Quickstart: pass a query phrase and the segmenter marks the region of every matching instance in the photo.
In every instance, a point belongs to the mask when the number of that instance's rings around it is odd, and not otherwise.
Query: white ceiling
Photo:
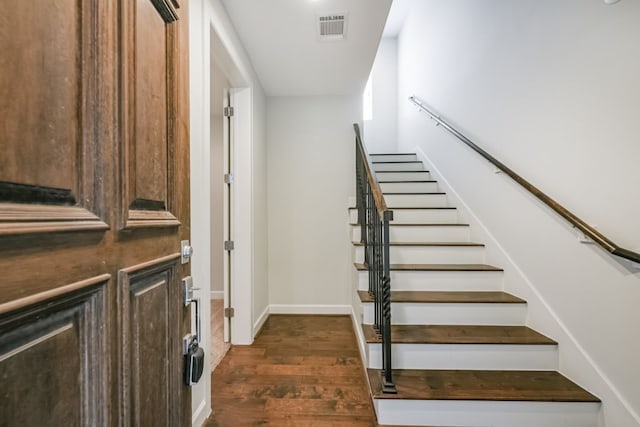
[[[224,5],[268,96],[325,95],[343,95],[363,92],[392,0],[223,0]],[[347,12],[347,32],[344,40],[332,42],[319,41],[317,34],[317,16]]]
[[[406,16],[408,15],[411,7],[415,0],[393,0],[393,4],[389,13],[384,30],[383,37],[391,37],[389,38],[397,37],[403,27]]]

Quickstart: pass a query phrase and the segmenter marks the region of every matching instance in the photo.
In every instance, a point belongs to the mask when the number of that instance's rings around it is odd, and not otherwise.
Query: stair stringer
[[[503,290],[526,300],[528,305],[526,325],[557,341],[559,349],[559,372],[571,380],[598,396],[602,400],[598,427],[619,427],[621,421],[607,419],[606,413],[627,413],[635,422],[634,427],[640,427],[640,414],[636,413],[630,404],[589,355],[532,282],[468,205],[431,160],[418,145],[414,149],[419,160],[423,161],[426,170],[430,171],[432,178],[437,181],[442,191],[447,193],[449,203],[458,209],[459,220],[470,225],[471,240],[484,242],[486,262],[495,265],[499,265],[504,269]],[[606,406],[611,407],[611,411],[607,411]]]

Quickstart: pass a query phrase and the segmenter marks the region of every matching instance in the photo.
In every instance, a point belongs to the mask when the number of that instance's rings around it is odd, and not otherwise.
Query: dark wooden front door
[[[0,0],[0,174],[0,426],[100,426],[104,425],[177,426],[190,424],[190,393],[183,380],[182,338],[188,330],[189,314],[182,304],[181,279],[189,274],[189,264],[181,264],[180,241],[189,237],[188,45],[187,0]]]

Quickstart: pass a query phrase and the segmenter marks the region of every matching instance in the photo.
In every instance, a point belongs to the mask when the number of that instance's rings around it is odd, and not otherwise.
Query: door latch
[[[183,349],[185,368],[185,384],[191,386],[197,383],[202,376],[204,364],[204,351],[199,345],[201,338],[201,303],[200,298],[194,296],[194,292],[200,289],[193,286],[193,279],[190,275],[182,279],[183,291],[183,301],[185,308],[191,304],[195,304],[195,312],[196,332],[195,336],[190,334],[184,337],[183,342]]]

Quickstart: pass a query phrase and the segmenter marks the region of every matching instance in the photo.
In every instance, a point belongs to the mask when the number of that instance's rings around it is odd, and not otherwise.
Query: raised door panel
[[[0,18],[0,114],[2,118],[0,128],[0,235],[108,228],[95,210],[94,163],[96,159],[93,152],[95,145],[93,116],[84,113],[96,95],[93,79],[97,71],[93,59],[94,52],[89,48],[97,35],[97,27],[91,17],[95,12],[95,1],[63,0],[54,2],[42,1],[15,1],[0,0],[4,12]]]
[[[109,275],[82,281],[75,291],[8,313],[0,314],[0,413],[0,425],[7,426],[65,425],[90,426],[106,424],[108,417],[107,368],[105,291]]]
[[[141,425],[166,426],[179,425],[182,414],[179,407],[181,386],[180,376],[182,357],[180,345],[180,297],[177,274],[179,262],[179,253],[120,271],[120,292],[119,303],[122,368],[122,407],[126,409],[122,415],[124,425]]]
[[[127,48],[123,52],[125,83],[123,96],[126,109],[123,140],[125,146],[122,159],[125,174],[122,196],[122,228],[174,227],[180,224],[175,215],[175,162],[176,134],[175,130],[176,116],[176,57],[175,22],[177,17],[173,4],[162,0],[137,0],[125,3],[123,10],[124,36]]]

